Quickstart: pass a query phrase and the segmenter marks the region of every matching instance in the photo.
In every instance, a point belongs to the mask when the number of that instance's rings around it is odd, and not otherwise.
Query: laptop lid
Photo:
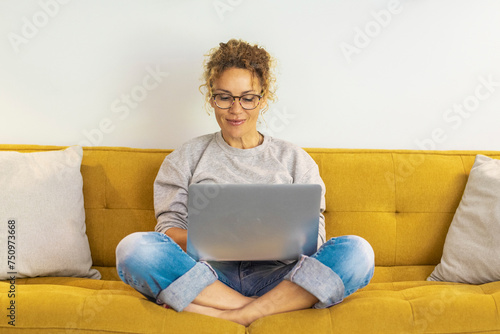
[[[301,254],[311,255],[317,251],[317,244],[321,195],[321,186],[316,184],[192,184],[188,190],[188,226],[187,253],[197,260],[234,261],[297,260]]]

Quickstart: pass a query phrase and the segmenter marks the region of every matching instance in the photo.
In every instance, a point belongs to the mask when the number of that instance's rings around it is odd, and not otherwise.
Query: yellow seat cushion
[[[119,281],[103,281],[87,279],[63,278],[49,278],[29,281],[16,285],[16,327],[9,326],[4,315],[0,325],[0,332],[16,331],[22,333],[96,333],[175,333],[183,334],[202,333],[209,331],[215,333],[229,333],[242,334],[246,333],[245,327],[232,322],[185,312],[178,313],[170,309],[166,309],[150,301],[128,286]],[[8,291],[8,283],[0,281],[0,291]],[[2,310],[6,309],[4,293],[1,294]]]
[[[374,283],[346,298],[343,302],[328,309],[300,311],[276,315],[257,320],[249,328],[249,332],[253,334],[282,333],[292,334],[301,333],[329,334],[334,333],[364,334],[369,333],[398,334],[421,333],[443,334],[456,333],[500,333],[500,323],[496,306],[500,301],[500,282],[489,283],[479,286],[421,281],[422,282]]]
[[[402,333],[472,333],[500,331],[496,306],[500,301],[500,281],[477,286],[463,284],[420,281],[405,281],[407,282],[374,283],[346,298],[343,302],[328,309],[318,310],[305,310],[265,317],[253,323],[248,329],[249,333]],[[163,308],[148,300],[130,287],[118,281],[104,281],[76,278],[37,278],[26,279],[17,286],[18,295],[16,299],[18,314],[30,314],[18,322],[17,329],[21,328],[27,333],[50,329],[50,333],[59,333],[79,327],[83,333],[100,332],[131,333],[245,333],[245,328],[228,321],[187,313],[178,313]],[[6,291],[8,282],[0,282],[0,289]],[[6,323],[0,323],[0,328],[7,328]]]

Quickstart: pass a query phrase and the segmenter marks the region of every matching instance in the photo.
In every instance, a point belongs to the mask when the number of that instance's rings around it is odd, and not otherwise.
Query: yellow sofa
[[[327,237],[349,234],[360,235],[369,241],[375,250],[376,268],[372,283],[335,306],[321,310],[311,309],[266,317],[256,321],[248,327],[210,317],[165,309],[151,302],[119,280],[115,268],[115,246],[125,236],[136,231],[152,231],[155,225],[153,206],[153,182],[161,163],[170,150],[137,149],[109,147],[85,147],[81,170],[84,182],[84,194],[87,230],[94,267],[102,273],[102,280],[62,277],[45,277],[18,279],[16,283],[17,318],[15,327],[9,326],[6,316],[8,281],[0,282],[0,304],[1,308],[0,333],[249,333],[253,334],[296,333],[500,333],[500,282],[476,285],[425,281],[440,260],[447,231],[462,195],[475,155],[479,153],[498,159],[500,152],[331,149],[306,149],[318,164],[327,187],[326,204]],[[63,148],[52,146],[0,145],[0,150],[14,150],[22,152],[53,150]]]

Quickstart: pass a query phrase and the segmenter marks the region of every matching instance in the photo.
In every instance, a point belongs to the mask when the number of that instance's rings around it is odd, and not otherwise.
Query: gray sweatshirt
[[[248,149],[240,149],[229,146],[222,137],[221,131],[195,138],[187,142],[167,156],[161,166],[154,184],[154,204],[157,223],[155,230],[164,234],[169,228],[175,227],[187,229],[188,225],[187,203],[188,195],[187,191],[190,184],[197,183],[237,183],[284,184],[299,183],[320,184],[323,190],[322,195],[318,241],[318,247],[325,242],[326,235],[323,213],[325,209],[325,186],[320,176],[318,167],[314,160],[301,148],[288,142],[271,137],[265,136],[262,144],[254,148]]]

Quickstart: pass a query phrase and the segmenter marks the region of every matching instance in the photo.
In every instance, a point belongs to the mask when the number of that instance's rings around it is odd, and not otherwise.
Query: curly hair
[[[273,102],[276,100],[275,91],[276,80],[274,72],[275,64],[274,58],[263,48],[256,45],[251,45],[243,40],[232,39],[225,43],[219,43],[219,46],[210,50],[206,56],[204,64],[203,83],[199,88],[201,93],[205,95],[206,107],[212,96],[212,88],[215,82],[226,69],[233,68],[248,69],[252,74],[252,78],[255,77],[259,80],[262,90],[261,94],[266,99]],[[267,104],[263,111],[264,112],[268,109]]]

